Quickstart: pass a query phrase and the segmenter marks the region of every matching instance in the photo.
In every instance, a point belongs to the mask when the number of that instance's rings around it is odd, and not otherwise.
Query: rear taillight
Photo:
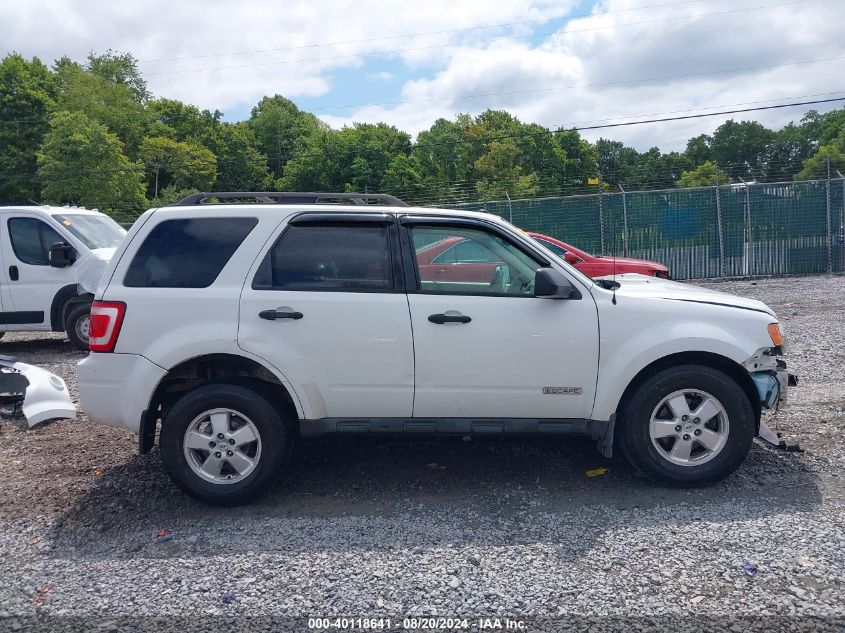
[[[113,352],[119,335],[126,310],[126,303],[120,302],[94,301],[91,308],[90,316],[89,347],[91,352]]]

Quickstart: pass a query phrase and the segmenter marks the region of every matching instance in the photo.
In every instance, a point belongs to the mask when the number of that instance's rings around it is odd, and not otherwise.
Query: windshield
[[[108,216],[100,215],[70,214],[53,216],[61,225],[92,250],[104,248],[115,248],[120,244],[126,234],[126,230]]]

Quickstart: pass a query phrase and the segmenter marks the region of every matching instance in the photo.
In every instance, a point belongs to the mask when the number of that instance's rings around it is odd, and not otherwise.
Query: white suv
[[[88,349],[89,311],[97,281],[111,256],[126,234],[125,230],[108,216],[97,211],[74,207],[34,206],[0,207],[0,338],[6,331],[66,331],[70,342],[78,349]]]
[[[361,194],[292,194],[266,192],[197,194],[174,206],[147,211],[132,228],[101,281],[92,310],[91,354],[78,365],[80,403],[90,419],[138,432],[141,453],[153,446],[159,421],[161,459],[176,484],[193,496],[215,504],[238,504],[264,491],[281,471],[296,438],[326,434],[576,434],[592,436],[607,457],[616,443],[634,465],[655,480],[682,485],[704,484],[725,477],[742,463],[760,426],[761,411],[783,403],[790,380],[782,360],[783,334],[774,312],[761,302],[640,275],[593,281],[498,217],[481,213],[408,207],[393,197]],[[449,256],[420,263],[434,245],[448,246]]]

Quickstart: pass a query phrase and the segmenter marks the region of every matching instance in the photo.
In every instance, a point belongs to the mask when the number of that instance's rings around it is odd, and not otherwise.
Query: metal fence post
[[[602,184],[599,180],[598,208],[599,214],[600,234],[601,250],[601,254],[606,254],[605,247],[605,234],[603,216],[603,209],[602,188],[601,190]]]
[[[627,207],[626,192],[620,183],[618,186],[622,194],[623,220],[623,252],[625,257],[629,257],[628,236],[628,226]]]
[[[509,221],[512,225],[513,221],[512,204],[508,191],[505,191],[508,203],[509,213]]]
[[[828,156],[827,163],[826,196],[826,208],[827,244],[828,268],[828,274],[832,274],[833,266],[832,238],[831,195],[831,186],[830,159]]]
[[[724,242],[723,241],[722,216],[720,194],[720,186],[717,178],[715,190],[716,202],[716,211],[717,229],[719,252],[719,276],[724,278],[725,274]]]
[[[753,256],[753,242],[751,218],[750,196],[749,183],[740,177],[739,178],[745,187],[745,221],[747,229],[747,251],[745,264],[746,266],[746,275],[749,276],[753,275]]]

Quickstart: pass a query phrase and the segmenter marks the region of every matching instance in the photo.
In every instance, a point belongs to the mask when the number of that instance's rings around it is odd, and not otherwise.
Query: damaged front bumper
[[[774,356],[775,348],[763,348],[757,352],[743,364],[748,371],[754,383],[760,398],[761,405],[764,410],[777,410],[787,402],[789,388],[798,384],[797,376],[788,372],[786,362]]]
[[[20,362],[9,356],[0,356],[0,407],[4,416],[8,415],[13,417],[21,412],[30,428],[40,423],[53,419],[74,418],[77,412],[63,379],[58,376],[38,367]]]
[[[787,402],[789,388],[798,385],[797,375],[788,372],[786,362],[775,356],[779,350],[775,348],[764,348],[755,353],[743,366],[748,370],[759,395],[762,410],[776,411]],[[774,430],[761,418],[758,433],[759,437],[779,448],[790,450],[800,450],[797,445],[791,446],[786,444]]]

